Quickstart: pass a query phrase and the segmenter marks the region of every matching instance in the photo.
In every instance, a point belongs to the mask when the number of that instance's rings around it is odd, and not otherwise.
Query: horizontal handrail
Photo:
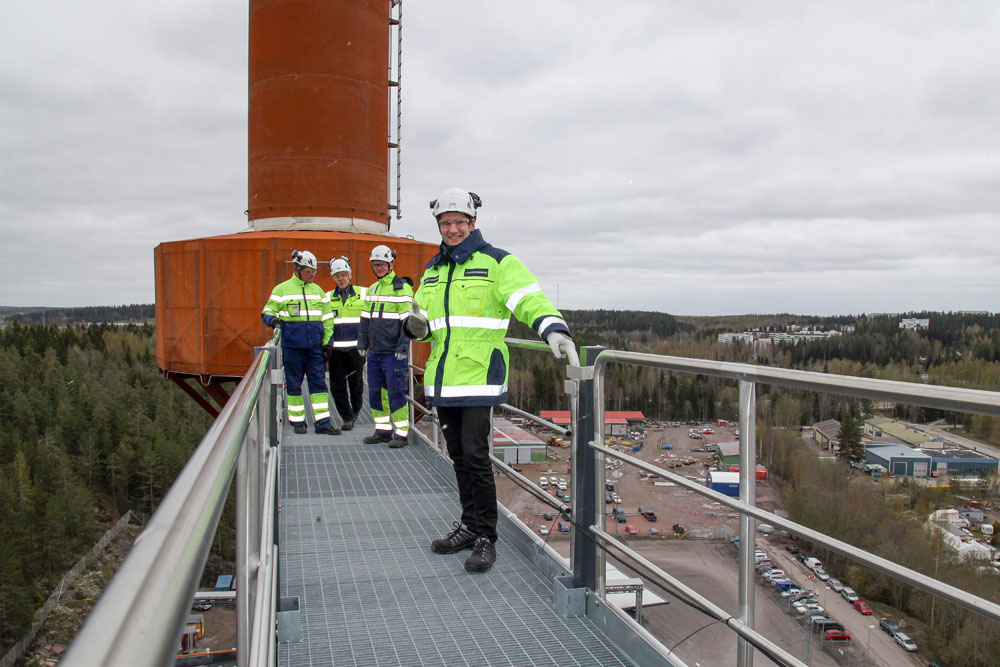
[[[218,523],[263,383],[268,376],[271,350],[265,349],[257,357],[175,481],[85,622],[60,663],[66,667],[101,665],[105,667],[133,667],[140,655],[144,665],[174,665],[178,638],[189,611]]]
[[[693,373],[728,379],[755,382],[790,388],[879,400],[889,400],[937,409],[1000,416],[1000,393],[989,391],[830,374],[737,363],[685,358],[644,353],[602,350],[594,362],[595,373],[602,373],[605,366],[612,362],[624,362],[662,369]]]
[[[555,431],[565,436],[571,433],[569,429],[561,427],[551,422],[540,417],[505,403],[498,406],[503,409],[508,410]]]
[[[910,569],[792,521],[727,496],[673,473],[605,446],[590,442],[589,447],[677,484],[737,511],[781,528],[895,578],[951,601],[979,614],[1000,621],[1000,605],[978,597],[961,589],[945,584],[914,570]]]

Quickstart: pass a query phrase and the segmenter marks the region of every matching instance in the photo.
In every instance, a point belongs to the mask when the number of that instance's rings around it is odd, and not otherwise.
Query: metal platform
[[[302,641],[278,645],[278,664],[286,667],[367,666],[598,666],[635,665],[586,616],[568,617],[558,614],[551,602],[552,583],[518,550],[510,546],[517,527],[501,519],[497,563],[489,573],[472,575],[463,570],[468,551],[450,555],[433,554],[429,542],[446,534],[461,513],[454,478],[443,469],[436,453],[419,440],[401,449],[362,444],[362,438],[374,432],[369,416],[366,423],[340,436],[294,435],[289,429],[284,433],[279,498],[280,597],[298,597]]]

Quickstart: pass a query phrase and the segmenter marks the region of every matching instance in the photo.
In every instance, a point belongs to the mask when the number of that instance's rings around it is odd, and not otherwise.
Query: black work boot
[[[342,430],[331,425],[330,425],[322,429],[317,430],[317,434],[332,435],[340,435]]]
[[[405,438],[392,437],[392,438],[389,444],[389,448],[400,448],[404,447],[408,445],[408,440]]]
[[[375,433],[364,438],[363,442],[367,444],[372,444],[385,443],[390,441],[392,437],[390,432],[382,432],[376,431]]]
[[[461,523],[457,521],[453,523],[454,529],[444,538],[433,540],[431,544],[431,548],[433,552],[441,554],[449,554],[456,553],[462,550],[471,548],[476,540],[476,535],[464,527]]]
[[[485,572],[491,569],[496,560],[496,552],[495,545],[485,536],[477,537],[473,546],[473,553],[465,560],[465,567],[466,571],[472,573]]]
[[[303,434],[307,433],[307,427],[305,423],[297,423],[293,425],[293,429],[294,433],[299,434]]]
[[[340,427],[342,431],[346,431],[353,430],[354,424],[354,420],[344,420],[341,427]]]

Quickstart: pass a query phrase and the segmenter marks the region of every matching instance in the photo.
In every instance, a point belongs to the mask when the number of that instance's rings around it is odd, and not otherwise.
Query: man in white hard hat
[[[491,408],[506,401],[509,357],[504,340],[511,315],[535,330],[548,343],[557,358],[565,355],[575,361],[576,355],[567,324],[534,277],[517,257],[486,242],[476,227],[477,210],[482,202],[475,193],[449,188],[430,204],[442,239],[439,252],[427,265],[416,294],[415,310],[404,322],[404,329],[411,338],[433,342],[425,373],[425,397],[437,410],[455,472],[462,508],[461,520],[453,523],[454,531],[430,544],[433,552],[447,554],[473,549],[464,566],[468,572],[486,572],[496,560],[497,522],[496,486],[489,451]]]
[[[358,352],[358,335],[366,288],[352,285],[352,268],[346,256],[330,260],[330,272],[337,286],[327,294],[333,316],[334,331],[329,358],[329,369],[330,387],[336,408],[342,420],[341,430],[352,430],[363,406],[364,380],[363,376],[364,358]]]
[[[370,252],[370,262],[377,281],[367,288],[358,336],[358,350],[367,356],[369,403],[375,425],[375,432],[363,440],[366,444],[389,443],[389,448],[399,448],[408,445],[409,413],[407,399],[408,360],[409,340],[402,330],[402,324],[411,311],[413,294],[412,279],[395,275],[394,269],[395,251],[384,245],[378,245]]]
[[[342,432],[331,424],[327,388],[325,378],[325,362],[329,353],[327,347],[333,333],[333,317],[326,294],[314,281],[317,268],[317,260],[312,252],[295,250],[292,254],[294,275],[274,288],[260,315],[267,326],[283,329],[281,339],[288,407],[288,418],[296,434],[306,433],[306,410],[301,389],[303,375],[308,379],[315,431],[321,434],[338,435]]]

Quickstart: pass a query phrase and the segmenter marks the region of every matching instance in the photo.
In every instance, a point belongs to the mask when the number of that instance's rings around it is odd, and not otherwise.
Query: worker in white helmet
[[[447,554],[473,549],[464,566],[468,572],[486,572],[496,560],[497,516],[496,486],[489,453],[491,407],[506,402],[509,358],[504,340],[511,315],[535,330],[549,345],[557,358],[565,356],[579,364],[566,321],[546,296],[538,282],[518,258],[487,243],[476,226],[481,199],[473,193],[453,187],[430,203],[442,240],[439,252],[427,265],[415,297],[414,311],[404,322],[404,331],[414,339],[433,342],[424,377],[426,399],[436,408],[455,472],[462,508],[461,518],[446,537],[432,541],[432,552]]]
[[[402,330],[402,323],[411,311],[413,294],[412,279],[396,275],[394,271],[395,251],[384,245],[378,245],[370,252],[370,263],[377,280],[367,288],[358,337],[358,350],[367,357],[367,370],[369,390],[369,403],[375,425],[375,432],[363,440],[367,444],[388,443],[390,448],[399,448],[408,445],[409,417],[407,394],[409,340]]]
[[[318,261],[312,252],[295,250],[292,254],[294,274],[291,278],[275,286],[261,314],[264,323],[270,327],[282,329],[281,339],[288,407],[288,419],[295,433],[302,434],[306,432],[306,411],[301,388],[303,376],[307,376],[315,431],[322,434],[338,435],[342,432],[331,424],[327,388],[325,378],[326,360],[329,355],[327,345],[333,336],[333,316],[326,293],[315,281]]]
[[[333,315],[334,331],[329,361],[330,388],[336,408],[342,420],[341,430],[352,430],[363,406],[364,380],[363,376],[364,358],[358,352],[358,335],[366,291],[365,287],[352,285],[352,269],[347,256],[331,259],[329,265],[331,274],[336,284],[335,288],[327,293]]]

